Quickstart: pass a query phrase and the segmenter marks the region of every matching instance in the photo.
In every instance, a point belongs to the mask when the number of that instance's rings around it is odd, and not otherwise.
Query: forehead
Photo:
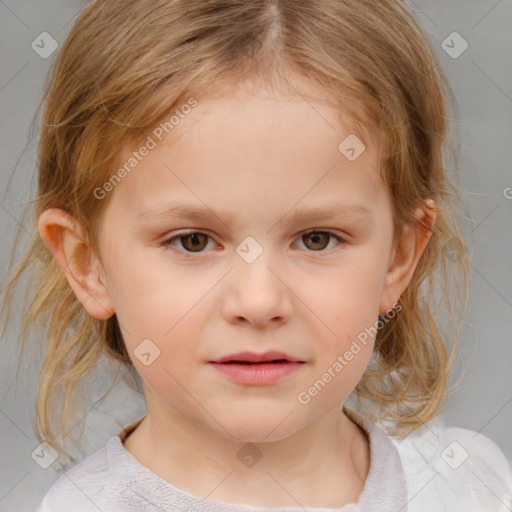
[[[331,104],[329,98],[313,99],[311,95],[285,94],[264,88],[260,90],[234,89],[231,95],[227,92],[198,99],[196,106],[179,116],[179,121],[165,132],[161,140],[150,133],[156,144],[115,190],[115,195],[123,195],[126,205],[137,205],[139,212],[152,208],[155,202],[169,202],[173,188],[199,201],[200,193],[211,201],[214,195],[223,203],[228,192],[276,199],[283,197],[283,207],[302,191],[312,199],[334,186],[341,185],[349,192],[363,194],[370,203],[383,190],[378,173],[377,148],[373,140],[364,139],[364,149],[356,160],[350,161],[344,152],[353,140],[355,123]],[[120,162],[126,162],[137,148],[127,147],[122,153]],[[169,120],[163,119],[161,127]]]

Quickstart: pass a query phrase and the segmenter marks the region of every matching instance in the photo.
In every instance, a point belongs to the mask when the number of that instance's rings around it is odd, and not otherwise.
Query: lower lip
[[[284,362],[280,363],[245,364],[227,363],[210,363],[216,370],[233,380],[240,383],[252,385],[260,385],[271,384],[288,375],[298,370],[304,363],[298,362]]]

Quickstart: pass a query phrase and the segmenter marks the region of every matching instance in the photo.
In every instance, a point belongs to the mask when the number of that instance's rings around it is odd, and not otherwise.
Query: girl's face
[[[156,145],[147,150],[125,151],[120,166],[135,158],[126,168],[131,169],[114,188],[99,229],[104,280],[130,356],[144,383],[148,410],[155,418],[184,418],[212,432],[241,441],[273,441],[289,436],[338,408],[357,385],[369,361],[374,341],[369,331],[376,323],[379,313],[391,308],[403,289],[393,262],[391,205],[377,173],[377,148],[368,144],[363,151],[350,139],[338,148],[351,132],[331,108],[296,97],[274,97],[252,94],[202,100],[190,111],[184,108],[178,122],[161,141],[154,132],[149,135]],[[241,352],[261,354],[275,350],[300,363],[221,365],[211,362]]]

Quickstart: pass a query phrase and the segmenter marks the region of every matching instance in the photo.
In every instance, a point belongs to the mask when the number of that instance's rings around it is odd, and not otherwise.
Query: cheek
[[[188,337],[184,338],[183,333],[176,332],[164,337],[153,336],[145,338],[142,342],[138,341],[134,343],[131,341],[126,343],[136,369],[143,379],[156,389],[163,390],[165,394],[173,393],[175,389],[180,389],[179,383],[185,381],[197,365],[197,360],[191,357],[194,350],[194,345]]]
[[[202,364],[200,349],[201,331],[200,322],[191,322],[186,313],[191,307],[182,300],[178,300],[172,303],[167,302],[168,308],[158,310],[148,303],[145,308],[135,312],[133,321],[127,320],[129,332],[122,329],[123,338],[135,368],[142,378],[169,406],[171,402],[181,403],[188,403],[190,398],[184,390],[183,385],[188,389],[192,377],[197,372],[198,364]]]
[[[136,357],[132,357],[133,364],[144,383],[146,401],[150,407],[160,403],[186,417],[198,417],[197,403],[193,397],[201,395],[204,390],[194,384],[189,378],[197,371],[197,365],[190,364],[190,360],[180,347],[186,347],[186,343],[180,343],[180,340],[171,340],[171,343],[163,345],[159,355],[150,365],[146,366]]]
[[[171,329],[193,304],[199,302],[201,289],[192,277],[167,261],[164,255],[157,249],[150,251],[124,250],[120,243],[118,250],[110,254],[108,274],[108,287],[119,322],[124,322],[126,330],[130,333],[136,330],[138,336],[148,336],[150,332],[155,336],[161,337]]]
[[[344,344],[349,340],[358,335],[361,330],[374,324],[377,319],[379,312],[380,297],[382,289],[382,276],[373,267],[362,265],[358,268],[352,268],[346,272],[341,272],[338,277],[326,281],[321,298],[317,302],[321,317],[325,317],[331,330],[335,332],[340,344]]]
[[[356,385],[366,368],[372,354],[378,318],[379,302],[382,278],[376,271],[370,272],[369,267],[362,264],[361,271],[341,272],[338,279],[329,280],[322,296],[316,303],[316,310],[328,329],[322,329],[324,336],[318,335],[317,344],[318,371],[323,372],[327,371],[344,377],[336,379],[339,383],[343,380],[342,387]]]

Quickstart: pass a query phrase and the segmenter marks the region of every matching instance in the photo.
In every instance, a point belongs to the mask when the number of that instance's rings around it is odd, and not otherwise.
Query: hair
[[[458,215],[461,199],[458,194],[458,149],[447,131],[448,98],[456,109],[456,98],[440,66],[429,38],[408,7],[400,0],[262,0],[254,3],[242,0],[95,0],[81,11],[49,70],[39,108],[44,105],[37,156],[38,186],[28,248],[19,263],[13,263],[19,232],[14,243],[2,292],[2,335],[9,321],[11,304],[22,276],[29,275],[24,296],[24,317],[19,339],[20,359],[31,330],[38,325],[45,334],[44,356],[37,386],[34,432],[37,438],[70,457],[57,435],[65,437],[66,421],[80,383],[105,356],[110,364],[136,374],[123,341],[115,314],[106,320],[90,317],[68,284],[64,271],[43,244],[37,229],[37,217],[48,208],[62,208],[79,222],[92,249],[99,259],[98,223],[112,193],[100,201],[93,192],[108,181],[119,162],[120,150],[143,139],[155,126],[187,101],[251,81],[301,94],[292,83],[294,76],[315,85],[331,103],[354,123],[354,132],[364,143],[372,133],[379,140],[379,171],[392,205],[394,243],[400,240],[405,224],[414,223],[413,209],[428,198],[434,199],[437,217],[429,242],[418,263],[414,276],[400,299],[401,311],[378,329],[372,360],[354,392],[362,408],[367,400],[374,406],[367,414],[394,421],[390,434],[404,437],[438,414],[450,393],[450,373],[455,360],[459,326],[466,316],[469,292],[469,265]],[[454,158],[454,178],[449,177],[443,154],[446,148]],[[436,308],[443,305],[451,331],[444,333]],[[51,422],[52,411],[58,411],[56,425]]]

